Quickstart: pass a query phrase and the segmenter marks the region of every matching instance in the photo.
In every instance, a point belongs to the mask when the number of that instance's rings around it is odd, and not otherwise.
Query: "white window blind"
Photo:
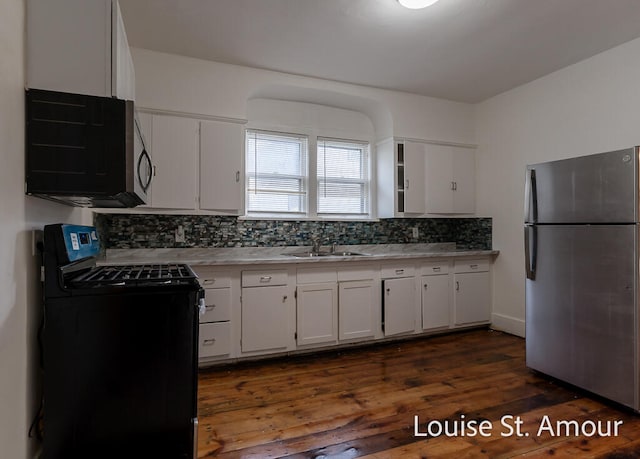
[[[350,215],[369,216],[369,144],[321,138],[317,138],[317,160],[318,214],[339,215]]]
[[[246,135],[246,200],[247,214],[265,213],[290,214],[305,214],[307,199],[308,141],[307,137],[247,130]]]

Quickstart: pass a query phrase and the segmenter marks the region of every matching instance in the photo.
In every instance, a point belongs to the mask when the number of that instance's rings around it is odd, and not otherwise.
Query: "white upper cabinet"
[[[133,65],[119,6],[117,0],[27,0],[27,87],[48,90],[118,98],[135,101],[135,79]]]
[[[427,144],[426,148],[425,165],[425,212],[432,214],[473,214],[475,210],[475,150],[469,148]]]
[[[148,207],[168,209],[195,209],[197,205],[197,195],[198,183],[197,179],[198,157],[198,137],[199,125],[198,121],[190,118],[160,115],[153,114],[151,122],[150,146],[154,167],[154,174],[151,185],[151,199]],[[147,131],[147,142],[149,142]]]
[[[224,122],[208,121],[202,121],[200,132],[200,209],[214,210],[233,215],[242,215],[243,189],[242,163],[244,150],[244,129],[241,124]]]
[[[416,141],[389,139],[377,145],[377,176],[378,216],[382,218],[397,217],[418,217],[433,214],[473,214],[475,210],[475,148],[435,144]]]
[[[377,178],[378,216],[383,218],[409,216],[418,216],[425,212],[424,165],[425,159],[424,144],[406,141],[396,141],[390,139],[377,145]]]
[[[407,141],[397,146],[399,157],[402,152],[403,158],[398,157],[398,166],[400,174],[400,165],[402,164],[403,177],[404,179],[399,188],[404,190],[404,213],[410,213],[421,214],[425,212],[425,180],[424,175],[425,153],[424,145],[419,143]],[[400,159],[404,160],[401,164]]]

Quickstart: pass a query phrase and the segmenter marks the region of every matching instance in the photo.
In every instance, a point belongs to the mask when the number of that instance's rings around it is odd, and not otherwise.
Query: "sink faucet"
[[[319,253],[320,251],[321,246],[321,242],[320,238],[316,236],[311,238],[312,246],[312,253]]]

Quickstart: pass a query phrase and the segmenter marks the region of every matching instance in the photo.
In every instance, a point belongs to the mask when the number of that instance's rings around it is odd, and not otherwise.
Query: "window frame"
[[[287,133],[248,128],[245,131],[245,185],[244,189],[245,205],[245,217],[249,217],[260,218],[264,216],[282,216],[286,218],[306,217],[309,212],[309,173],[310,155],[309,140],[308,136],[303,134]],[[257,135],[260,134],[277,138],[289,138],[298,140],[302,142],[304,146],[303,157],[304,166],[302,175],[264,173],[249,173],[248,168],[249,162],[249,142],[251,134],[255,134],[257,140]],[[255,182],[257,186],[258,177],[279,179],[287,179],[300,180],[302,190],[300,194],[302,198],[301,207],[302,211],[249,210],[249,195],[251,192],[251,177],[255,177]]]
[[[316,189],[316,214],[321,218],[371,218],[371,202],[372,198],[371,194],[371,146],[370,142],[343,139],[339,139],[331,137],[318,136],[316,139],[316,164],[317,164],[315,189]],[[361,174],[360,178],[327,177],[325,168],[325,175],[321,177],[319,164],[320,158],[320,145],[322,142],[337,145],[342,144],[344,148],[358,146],[361,153],[360,161]],[[359,185],[362,189],[362,197],[364,208],[362,212],[349,213],[347,212],[321,212],[319,208],[321,188],[323,180],[325,184],[327,183],[350,185]]]
[[[278,127],[274,129],[262,129],[258,127],[246,126],[245,131],[245,149],[244,153],[245,173],[245,186],[244,193],[245,207],[244,214],[240,219],[251,220],[301,220],[330,221],[334,220],[361,221],[377,221],[375,214],[375,161],[373,143],[370,139],[352,139],[335,136],[321,135],[314,131],[301,133],[294,129],[290,130],[285,127]],[[292,212],[279,212],[270,210],[258,211],[250,211],[248,204],[249,183],[248,164],[248,136],[253,132],[262,133],[268,135],[303,138],[307,138],[307,169],[304,183],[306,192],[305,212],[296,213]],[[348,144],[362,144],[367,149],[364,167],[367,175],[367,179],[359,180],[352,183],[364,182],[366,197],[367,213],[318,213],[320,179],[318,175],[318,163],[319,151],[318,144],[322,141],[333,141],[338,143],[342,142]]]

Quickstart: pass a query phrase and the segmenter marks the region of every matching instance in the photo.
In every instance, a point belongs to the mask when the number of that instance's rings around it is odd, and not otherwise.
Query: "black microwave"
[[[75,206],[103,208],[133,207],[146,203],[152,176],[151,158],[145,146],[144,138],[135,114],[133,102],[113,98],[56,92],[36,89],[26,89],[26,194],[53,200]]]

